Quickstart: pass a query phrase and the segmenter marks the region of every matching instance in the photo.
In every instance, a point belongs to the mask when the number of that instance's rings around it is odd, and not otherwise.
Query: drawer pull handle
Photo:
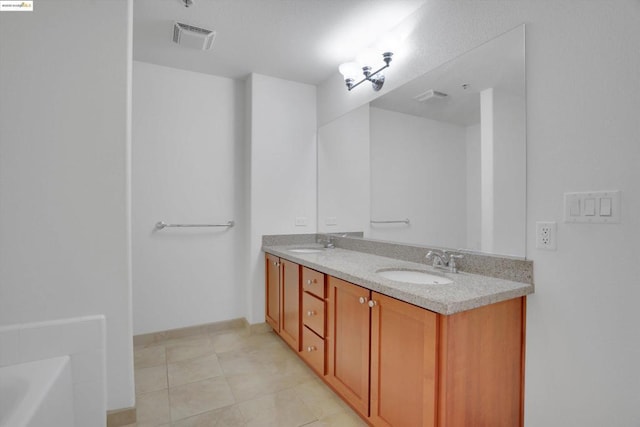
[[[312,285],[312,284],[317,282],[316,279],[308,279],[307,281],[307,285]]]
[[[312,310],[310,310],[307,312],[307,316],[310,317],[314,315],[316,313]]]
[[[372,308],[376,306],[377,305],[377,301],[374,300],[370,300],[368,303],[369,307]]]
[[[367,302],[367,298],[365,297],[361,297],[363,296],[359,297],[359,303],[361,304],[365,304]]]
[[[316,350],[316,347],[314,346],[308,346],[307,348],[307,352],[311,352]]]

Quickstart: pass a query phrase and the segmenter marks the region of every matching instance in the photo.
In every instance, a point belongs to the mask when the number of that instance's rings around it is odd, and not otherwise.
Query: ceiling
[[[374,42],[377,37],[393,28],[424,4],[427,0],[193,0],[194,4],[186,9],[181,0],[135,0],[133,16],[133,56],[135,60],[225,77],[242,79],[252,72],[315,85],[324,81],[337,71],[338,64],[353,60],[358,53]],[[171,41],[174,21],[217,31],[212,50],[204,51],[179,46]]]
[[[480,91],[490,88],[525,99],[525,58],[523,29],[519,27],[491,40],[439,67],[372,101],[370,106],[464,126],[469,126],[480,122]],[[418,102],[413,98],[431,89],[448,94],[443,99],[432,98],[424,102]]]

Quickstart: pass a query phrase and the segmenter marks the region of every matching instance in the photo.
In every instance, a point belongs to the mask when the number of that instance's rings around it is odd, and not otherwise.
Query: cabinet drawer
[[[303,323],[311,329],[321,337],[325,337],[325,301],[317,298],[308,293],[304,292],[303,294],[302,315]]]
[[[318,336],[306,326],[303,328],[302,349],[300,355],[317,373],[323,376],[325,375],[325,343],[323,339]]]
[[[326,298],[325,276],[324,274],[308,268],[303,267],[302,277],[303,289],[308,292],[322,299]]]

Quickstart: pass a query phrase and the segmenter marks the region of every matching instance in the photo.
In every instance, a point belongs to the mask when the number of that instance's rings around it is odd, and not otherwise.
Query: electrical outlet
[[[557,230],[556,222],[536,222],[536,248],[540,249],[549,250],[556,250]]]

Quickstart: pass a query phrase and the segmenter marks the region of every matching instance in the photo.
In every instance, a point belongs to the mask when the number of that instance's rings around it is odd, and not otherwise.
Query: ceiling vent
[[[189,25],[184,23],[174,22],[173,41],[181,46],[204,50],[210,50],[216,35],[215,31]]]
[[[425,102],[431,99],[443,99],[449,96],[445,93],[437,91],[433,89],[431,89],[418,95],[413,98],[414,99],[419,102]]]

